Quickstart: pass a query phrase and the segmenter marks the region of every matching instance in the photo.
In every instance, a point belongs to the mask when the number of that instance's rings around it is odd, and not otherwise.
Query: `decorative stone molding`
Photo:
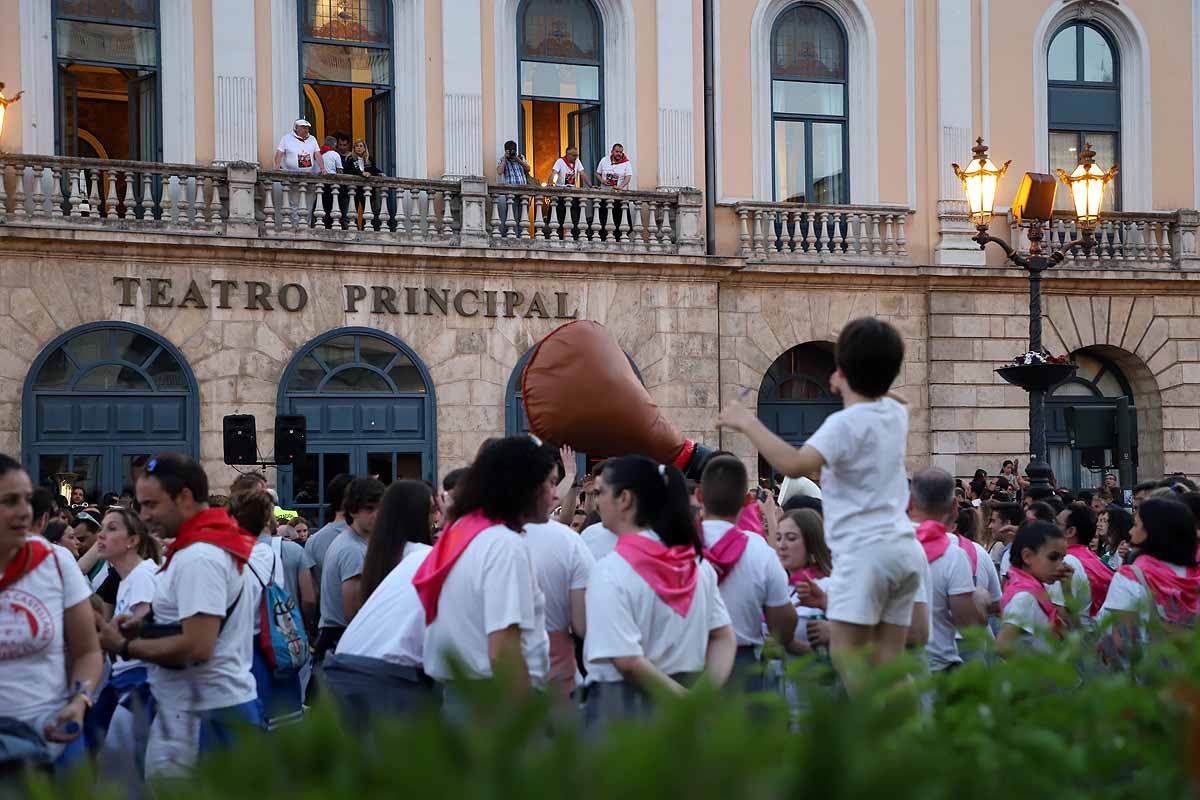
[[[246,161],[253,162],[258,160],[256,135],[257,129],[257,101],[254,15],[245,13],[244,4],[238,0],[212,0],[213,52],[221,55],[213,58],[214,98],[214,162]]]
[[[656,5],[658,101],[658,183],[659,187],[676,189],[695,186],[695,139],[693,101],[693,77],[696,73],[691,36],[680,36],[680,31],[691,31],[693,27],[692,0],[658,0]]]
[[[191,0],[160,0],[160,69],[162,137],[162,159],[169,163],[194,164],[196,160],[196,142],[194,29]],[[238,17],[246,16],[243,10]]]
[[[21,84],[19,88],[24,94],[19,109],[22,126],[21,151],[28,154],[53,155],[55,150],[55,70],[51,39],[52,15],[51,4],[42,0],[20,0],[18,28],[20,36],[21,68]]]

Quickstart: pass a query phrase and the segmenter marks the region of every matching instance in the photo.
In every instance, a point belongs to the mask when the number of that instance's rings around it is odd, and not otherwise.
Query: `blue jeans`
[[[298,672],[284,678],[277,678],[255,644],[251,671],[256,683],[260,715],[269,727],[272,723],[300,713],[302,702],[301,687]]]

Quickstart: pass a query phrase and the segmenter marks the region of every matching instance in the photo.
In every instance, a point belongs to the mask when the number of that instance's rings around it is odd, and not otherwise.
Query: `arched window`
[[[198,456],[198,391],[193,375],[178,350],[155,332],[129,324],[112,322],[84,326],[64,334],[49,345],[35,361],[26,380],[22,416],[23,456],[35,482],[56,487],[64,481],[84,488],[88,501],[98,503],[104,493],[132,490],[135,467],[155,452],[170,450]]]
[[[775,200],[779,201],[818,204],[843,204],[849,202],[849,150],[848,123],[847,36],[839,21],[827,11],[815,6],[800,4],[788,9],[777,18],[771,36],[771,101]]]
[[[390,0],[298,0],[300,7],[300,75],[303,107],[319,143],[327,136],[344,136],[350,140],[364,139],[376,165],[387,174],[394,174],[393,129],[392,5]]]
[[[1120,161],[1121,104],[1120,93],[1120,73],[1117,50],[1110,35],[1097,25],[1083,22],[1072,22],[1062,27],[1052,39],[1047,56],[1049,133],[1049,163],[1051,170],[1062,169],[1070,175],[1085,144],[1090,144],[1096,153],[1096,161],[1106,168]],[[1119,176],[1105,197],[1105,210],[1119,208]],[[1069,192],[1059,190],[1055,206],[1066,211],[1072,208]]]
[[[433,384],[423,363],[403,342],[375,329],[348,328],[328,332],[305,345],[291,361],[280,384],[278,414],[303,414],[307,420],[307,454],[291,468],[280,468],[281,498],[319,523],[325,521],[325,489],[332,478],[341,473],[375,476],[386,484],[398,479],[436,479],[436,429]]]
[[[160,25],[158,0],[53,0],[53,45],[56,62],[57,111],[56,120],[56,152],[65,156],[156,161],[162,160],[160,61]]]
[[[1132,408],[1135,404],[1135,395],[1130,382],[1116,363],[1102,353],[1086,348],[1075,353],[1072,357],[1078,368],[1074,376],[1054,389],[1047,399],[1047,436],[1049,460],[1060,485],[1073,489],[1093,488],[1102,485],[1104,471],[1116,471],[1118,454],[1113,450],[1104,451],[1104,466],[1110,469],[1092,469],[1084,465],[1084,460],[1101,454],[1089,454],[1080,449],[1072,447],[1066,417],[1066,409],[1073,406],[1115,406],[1117,400],[1127,398]],[[1137,468],[1136,435],[1134,441],[1133,466]]]
[[[518,13],[518,90],[520,106],[520,148],[530,163],[536,181],[543,181],[552,171],[555,162],[569,146],[579,147],[581,164],[593,171],[601,158],[603,75],[602,63],[603,41],[600,18],[591,0],[525,0]]]
[[[774,361],[763,377],[758,395],[758,417],[769,429],[794,446],[799,447],[813,434],[827,416],[841,408],[842,404],[830,389],[829,380],[835,369],[832,344],[828,342],[811,342],[793,347]],[[783,477],[773,471],[769,463],[760,457],[759,462],[760,478],[774,482]]]

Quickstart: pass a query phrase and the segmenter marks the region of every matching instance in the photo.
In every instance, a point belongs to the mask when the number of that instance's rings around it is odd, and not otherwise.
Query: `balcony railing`
[[[681,230],[681,193],[575,189],[556,187],[522,187],[501,185],[488,188],[489,231],[492,242],[496,246],[543,247],[566,250],[653,253],[679,253],[681,240],[685,250],[701,252],[697,226],[688,231],[690,219],[685,219]],[[685,199],[683,214],[688,217],[689,209]],[[697,197],[694,211],[698,214]]]
[[[294,238],[298,236],[354,241],[407,243],[429,245],[457,245],[460,241],[462,201],[460,183],[448,181],[425,181],[385,177],[329,176],[282,172],[261,172],[258,184],[256,217],[261,220],[263,235],[269,238]]]
[[[33,156],[6,155],[0,162],[0,223],[12,225],[60,226],[70,228],[99,228],[162,231],[198,234],[216,234],[224,231],[228,194],[226,170],[173,164]]]
[[[1200,255],[1197,251],[1197,233],[1200,228],[1200,214],[1192,209],[1162,212],[1112,212],[1104,214],[1094,233],[1096,244],[1090,253],[1086,254],[1078,247],[1072,248],[1062,266],[1089,269],[1200,268]],[[1068,212],[1061,212],[1050,223],[1042,223],[1045,247],[1052,252],[1079,237],[1078,223]],[[1010,243],[1020,252],[1028,252],[1029,222],[1018,225],[1009,215]]]
[[[735,204],[739,222],[739,254],[748,260],[807,264],[840,263],[894,265],[910,263],[905,228],[910,210],[903,206],[887,205],[815,205],[742,201]]]

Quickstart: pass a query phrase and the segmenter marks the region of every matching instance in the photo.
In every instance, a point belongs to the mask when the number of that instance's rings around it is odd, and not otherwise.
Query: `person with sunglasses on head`
[[[253,603],[244,595],[247,580],[244,571],[255,541],[223,510],[208,507],[208,479],[198,462],[178,453],[162,453],[151,458],[136,487],[142,523],[161,539],[172,539],[156,583],[151,615],[140,619],[126,614],[101,627],[101,644],[108,653],[146,662],[157,710],[149,732],[145,766],[147,776],[178,776],[187,772],[203,751],[232,745],[237,727],[263,725],[252,668]]]
[[[67,550],[37,537],[31,529],[33,485],[28,474],[17,460],[0,453],[0,715],[5,718],[4,750],[0,750],[0,786],[6,777],[18,777],[28,766],[48,770],[70,768],[84,753],[83,722],[103,673],[103,659],[97,640],[89,585]]]

